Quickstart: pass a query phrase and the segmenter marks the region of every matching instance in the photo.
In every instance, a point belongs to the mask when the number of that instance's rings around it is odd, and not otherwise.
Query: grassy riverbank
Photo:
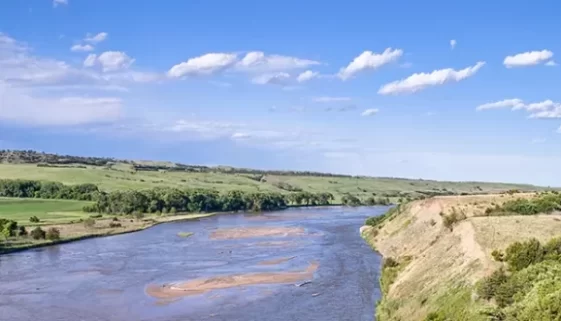
[[[138,219],[131,216],[127,217],[123,216],[119,217],[117,222],[114,217],[104,217],[96,219],[94,226],[86,226],[83,222],[56,224],[45,224],[40,227],[44,229],[55,228],[59,230],[61,235],[61,239],[52,241],[48,240],[34,240],[29,237],[10,239],[4,242],[0,248],[0,254],[9,253],[34,248],[47,246],[81,240],[89,238],[115,235],[135,232],[143,230],[159,224],[176,221],[192,220],[212,216],[219,213],[202,213],[198,214],[181,214],[170,216],[163,216],[151,215]],[[117,223],[122,226],[117,227],[110,227],[111,223]]]
[[[497,216],[488,216],[492,209],[503,208],[503,204],[519,199],[536,199],[536,194],[493,195],[440,197],[408,203],[374,227],[362,227],[362,235],[385,258],[381,273],[383,297],[377,308],[377,320],[383,321],[412,320],[434,321],[455,320],[527,320],[523,319],[501,317],[502,313],[494,301],[481,298],[477,291],[477,286],[484,278],[506,265],[494,258],[492,253],[497,250],[502,251],[513,243],[534,238],[544,243],[561,234],[561,215],[554,211],[550,214],[520,215],[516,213],[504,212]]]

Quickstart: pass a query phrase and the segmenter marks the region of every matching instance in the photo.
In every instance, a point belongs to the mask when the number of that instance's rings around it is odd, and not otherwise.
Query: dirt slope
[[[363,235],[383,256],[398,259],[410,256],[411,260],[398,275],[378,308],[378,317],[380,321],[391,320],[423,320],[427,314],[443,304],[466,304],[466,312],[458,316],[457,320],[475,320],[473,312],[481,307],[472,302],[473,283],[500,267],[491,257],[492,250],[504,248],[514,241],[535,237],[545,241],[561,233],[561,215],[513,216],[489,217],[483,215],[486,208],[519,197],[530,197],[534,194],[517,194],[515,195],[494,195],[438,197],[407,204],[400,214],[382,224],[376,232],[373,228],[362,228]],[[454,210],[463,213],[467,218],[455,224],[452,230],[444,227],[441,213],[447,214]]]

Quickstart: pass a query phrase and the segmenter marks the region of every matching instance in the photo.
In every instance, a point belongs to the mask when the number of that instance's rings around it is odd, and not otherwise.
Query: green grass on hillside
[[[30,226],[28,225],[54,224],[61,223],[88,217],[90,215],[81,211],[83,206],[91,204],[90,202],[69,200],[24,199],[17,198],[0,198],[0,217],[17,221],[21,225]],[[32,223],[28,220],[32,216],[36,216],[40,219],[40,223]]]
[[[92,183],[107,191],[134,189],[146,189],[156,187],[198,188],[213,189],[220,191],[240,190],[247,192],[279,192],[283,193],[288,191],[279,187],[282,183],[286,183],[295,188],[310,192],[331,192],[335,197],[335,202],[339,202],[342,195],[349,193],[364,199],[371,196],[382,197],[399,193],[417,196],[419,191],[430,192],[478,193],[505,191],[511,189],[528,190],[542,190],[543,188],[529,185],[515,184],[468,182],[443,182],[435,181],[386,178],[354,177],[331,177],[284,175],[265,175],[233,174],[214,172],[201,173],[169,171],[136,171],[128,164],[116,164],[110,169],[106,167],[89,166],[85,168],[39,167],[33,164],[0,164],[0,178],[13,179],[47,180],[69,184]]]

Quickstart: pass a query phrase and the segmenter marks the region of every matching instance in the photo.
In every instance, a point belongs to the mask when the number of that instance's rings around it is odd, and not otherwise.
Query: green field
[[[206,172],[202,173],[173,171],[136,171],[128,164],[118,164],[111,167],[93,166],[89,165],[85,168],[39,167],[35,164],[0,164],[0,178],[15,179],[46,180],[60,182],[67,184],[92,183],[107,191],[135,189],[146,189],[154,187],[199,188],[222,191],[239,190],[250,192],[274,192],[287,193],[288,191],[278,187],[280,183],[287,183],[296,188],[311,192],[328,192],[333,193],[337,202],[344,193],[349,193],[364,198],[371,196],[385,196],[400,193],[414,196],[421,195],[419,192],[483,193],[503,191],[511,189],[530,190],[540,190],[544,188],[529,185],[473,182],[449,182],[387,178],[363,177],[340,177],[318,176],[288,175],[265,175],[256,180],[255,175],[247,174],[233,174],[221,172]]]
[[[87,202],[70,200],[56,200],[34,199],[6,198],[0,198],[0,217],[17,221],[18,224],[28,226],[32,225],[55,224],[69,222],[73,220],[77,220],[90,216],[82,211],[83,206],[91,203]],[[40,223],[30,223],[28,219],[32,216],[36,216],[40,219]]]

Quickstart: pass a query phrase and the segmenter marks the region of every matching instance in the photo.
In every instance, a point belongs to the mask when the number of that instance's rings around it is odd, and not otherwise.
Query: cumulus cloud
[[[533,51],[521,53],[513,56],[508,56],[504,59],[503,64],[508,68],[517,67],[530,66],[537,65],[549,60],[553,57],[553,52],[546,50],[540,51]]]
[[[232,53],[210,53],[197,57],[188,59],[187,61],[173,66],[168,72],[168,76],[174,78],[179,78],[187,76],[193,76],[210,75],[223,70],[235,64],[237,59],[237,55]]]
[[[458,82],[475,75],[480,68],[484,66],[485,62],[479,62],[474,65],[460,70],[455,70],[451,68],[436,70],[430,73],[416,73],[408,77],[408,78],[392,82],[382,86],[379,90],[378,93],[383,95],[415,93],[428,87],[441,85],[452,82]]]
[[[84,39],[85,42],[87,42],[95,44],[99,43],[107,39],[108,35],[109,34],[105,32],[101,32],[99,33],[94,35],[90,34],[86,35],[86,36]]]
[[[307,67],[320,64],[320,62],[312,60],[274,54],[268,55],[260,51],[254,51],[252,52],[248,52],[236,65],[237,69],[242,71],[261,72],[284,71],[307,68]]]
[[[96,63],[97,59],[97,55],[95,54],[89,54],[84,61],[83,64],[86,67],[93,67]]]
[[[492,109],[510,109],[514,111],[517,110],[526,110],[529,114],[528,118],[543,119],[561,118],[561,103],[555,102],[551,100],[545,100],[540,102],[530,103],[525,103],[520,99],[507,99],[491,103],[487,103],[476,107],[476,110],[480,111]]]
[[[551,60],[546,63],[545,64],[546,66],[553,67],[558,65],[555,61]]]
[[[321,103],[342,102],[349,101],[353,100],[349,97],[340,97],[326,96],[322,96],[320,97],[316,97],[312,99],[314,102]]]
[[[371,108],[373,109],[368,109],[364,110],[361,114],[361,116],[371,116],[377,114],[379,111],[379,109]]]
[[[452,50],[455,49],[457,42],[457,41],[453,39],[451,40],[450,41],[450,47]]]
[[[94,49],[94,47],[88,44],[84,45],[76,44],[71,47],[70,50],[74,52],[84,52],[93,51]]]
[[[62,5],[68,5],[68,0],[53,0],[53,2],[52,3],[54,8],[55,8]]]
[[[277,72],[279,73],[264,74],[253,78],[252,81],[253,83],[261,85],[269,84],[276,85],[283,85],[283,86],[287,84],[289,79],[290,79],[290,75],[288,73],[282,72]]]
[[[480,111],[492,109],[500,109],[507,108],[518,109],[524,107],[524,102],[520,99],[514,98],[516,99],[507,99],[500,101],[489,103],[483,104],[476,107],[476,111]]]
[[[402,56],[403,52],[401,49],[397,49],[387,48],[384,52],[379,54],[371,51],[365,51],[353,60],[348,66],[341,69],[338,74],[338,77],[343,80],[347,80],[359,72],[370,69],[374,70],[384,65],[392,62],[396,60]]]
[[[300,82],[305,82],[310,80],[319,76],[319,74],[318,72],[314,72],[310,70],[308,70],[301,73],[297,76],[297,81]]]

